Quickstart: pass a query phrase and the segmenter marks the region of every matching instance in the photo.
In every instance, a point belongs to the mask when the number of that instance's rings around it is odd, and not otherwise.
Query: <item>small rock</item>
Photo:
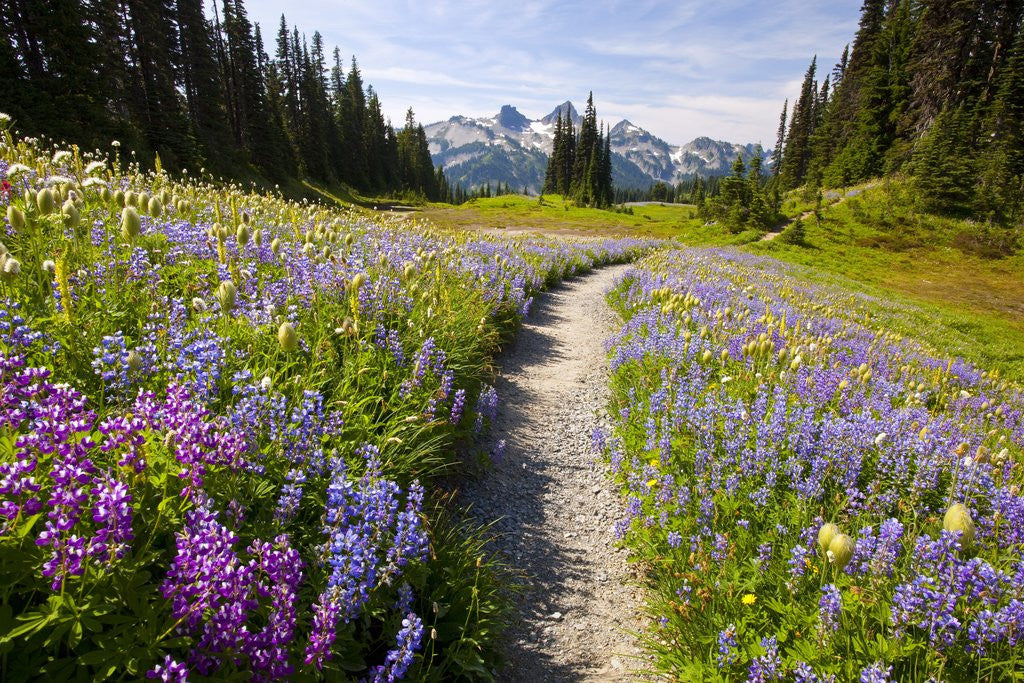
[[[550,615],[550,619],[554,621],[561,621],[564,615],[560,612],[556,611]]]

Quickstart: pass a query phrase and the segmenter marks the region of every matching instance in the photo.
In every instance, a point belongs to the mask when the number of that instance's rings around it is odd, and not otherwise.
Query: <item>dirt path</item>
[[[523,579],[515,598],[519,612],[508,638],[507,665],[498,680],[527,681],[631,680],[630,669],[637,667],[635,640],[626,632],[639,630],[640,593],[624,553],[615,547],[613,525],[622,508],[604,473],[604,465],[591,450],[591,430],[606,422],[607,368],[604,341],[613,332],[617,319],[604,300],[604,293],[628,266],[614,266],[574,279],[540,297],[514,344],[500,359],[497,386],[502,406],[492,437],[495,444],[504,439],[507,447],[493,469],[468,485],[461,498],[481,522],[497,519],[495,544]]]
[[[875,186],[877,183],[872,182],[846,191],[842,195],[830,197],[826,196],[830,201],[822,206],[822,211],[840,204],[850,197],[856,196],[865,190]],[[776,230],[764,234],[759,241],[771,241],[778,237],[784,229],[793,223],[797,219],[791,219],[784,223]],[[815,214],[814,210],[810,210],[801,214],[800,221],[806,221]],[[830,191],[831,194],[836,191]]]

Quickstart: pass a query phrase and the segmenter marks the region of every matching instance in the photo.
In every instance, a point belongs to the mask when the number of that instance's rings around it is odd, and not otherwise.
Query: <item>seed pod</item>
[[[237,289],[234,283],[230,280],[223,280],[220,284],[217,291],[217,297],[223,312],[228,313],[235,305],[237,297]]]
[[[728,349],[723,349],[720,355],[721,362],[723,362],[723,363],[727,361],[729,357],[729,353]]]
[[[121,233],[124,238],[131,241],[138,237],[141,232],[141,223],[139,215],[136,209],[132,206],[126,206],[122,212]]]
[[[152,217],[157,218],[161,216],[163,212],[163,204],[158,197],[152,197],[148,203],[148,212]]]
[[[712,357],[712,354],[710,350],[705,350],[702,355],[702,363],[706,363],[710,361]]]
[[[131,372],[138,372],[141,368],[144,360],[137,350],[133,350],[128,353],[127,364]]]
[[[7,212],[7,219],[12,228],[15,232],[19,232],[25,228],[25,217],[23,212],[17,207],[13,205],[9,205]]]
[[[140,211],[147,212],[149,207],[150,200],[150,196],[147,192],[142,192],[137,195],[136,200],[136,205]]]
[[[947,531],[956,532],[960,532],[960,538],[962,547],[966,549],[973,545],[976,535],[976,528],[969,510],[963,503],[956,503],[949,508],[945,514],[943,522],[943,528]]]
[[[288,322],[281,323],[278,333],[278,338],[281,348],[286,352],[292,352],[298,348],[299,341],[297,333],[292,324]]]
[[[137,194],[133,191],[130,190],[125,192],[123,196],[124,200],[123,206],[137,206]]]
[[[103,186],[100,191],[100,197],[103,202],[109,204],[112,200],[113,195],[110,190],[107,186]]]
[[[271,248],[272,252],[276,255],[280,252],[281,243],[279,238],[274,238],[271,244]]]
[[[123,207],[127,206],[125,194],[122,190],[119,189],[113,192],[113,202],[117,205]]]
[[[262,246],[263,242],[263,230],[258,228],[253,233],[253,242],[257,247]]]
[[[36,195],[36,205],[41,215],[46,215],[53,212],[55,207],[55,199],[52,190],[48,188],[41,188]]]
[[[354,242],[354,237],[352,233],[348,233],[345,237],[345,244],[351,246]]]
[[[247,225],[243,223],[236,231],[236,239],[240,247],[245,247],[248,243],[251,236],[250,231]]]
[[[0,259],[0,263],[2,263],[2,268],[0,268],[0,277],[5,281],[10,282],[14,280],[20,273],[21,264],[18,260],[6,252]]]
[[[366,283],[367,277],[364,273],[359,273],[351,280],[351,287],[353,291],[357,291]]]
[[[73,201],[69,199],[62,207],[62,213],[64,217],[64,222],[67,227],[73,229],[78,226],[80,219],[80,215],[77,207]]]
[[[828,549],[832,555],[832,562],[835,566],[837,570],[842,570],[849,562],[852,558],[855,548],[855,543],[851,537],[841,533],[834,536],[831,541]]]
[[[407,263],[404,268],[404,276],[406,280],[411,279],[415,275],[416,271],[415,266],[411,263]]]
[[[832,541],[840,531],[837,525],[833,523],[826,523],[819,529],[818,536],[818,544],[823,554],[828,550]]]

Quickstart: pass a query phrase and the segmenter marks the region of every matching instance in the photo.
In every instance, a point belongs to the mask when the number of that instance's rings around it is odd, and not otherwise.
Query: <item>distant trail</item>
[[[612,523],[621,515],[620,501],[605,476],[603,464],[590,448],[593,427],[607,423],[604,412],[608,396],[608,370],[603,342],[613,333],[617,319],[605,301],[604,293],[628,266],[613,266],[571,280],[539,298],[513,346],[499,358],[500,374],[496,385],[502,404],[492,435],[494,443],[504,439],[508,445],[493,470],[468,484],[460,497],[479,521],[497,520],[495,544],[522,578],[521,590],[515,597],[519,612],[507,640],[508,664],[498,680],[531,682],[546,681],[631,680],[630,669],[640,667],[635,640],[623,630],[638,631],[641,597],[624,552],[616,549]]]
[[[834,201],[821,207],[824,210],[836,206],[840,204],[850,197],[856,196],[864,190],[875,186],[877,183],[871,182],[860,187],[848,190]],[[784,229],[793,223],[797,219],[790,219],[781,225],[777,230],[765,233],[760,239],[760,241],[770,241],[779,236]],[[802,222],[814,215],[814,210],[803,212],[799,218]]]

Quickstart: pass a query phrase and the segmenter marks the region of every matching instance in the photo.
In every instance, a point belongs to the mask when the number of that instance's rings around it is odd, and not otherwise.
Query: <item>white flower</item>
[[[261,386],[264,391],[269,391],[272,385],[272,379],[268,376],[264,376],[261,381]]]
[[[880,447],[887,439],[888,437],[887,433],[881,432],[875,437],[874,442],[875,445]]]
[[[118,148],[122,145],[121,144],[118,140],[114,140],[111,142],[111,146],[117,148]]]
[[[101,160],[96,160],[91,162],[85,167],[84,172],[87,175],[91,175],[97,172],[103,171],[105,168],[105,162]]]
[[[64,150],[60,150],[55,153],[52,158],[52,164],[59,165],[67,162],[71,157],[71,152]]]
[[[15,163],[8,166],[7,172],[8,178],[13,178],[23,173],[29,173],[33,170],[31,168],[23,164],[19,163]]]
[[[11,124],[12,120],[11,116],[5,113],[0,112],[0,129],[4,129],[8,128]]]
[[[43,262],[42,267],[44,271],[51,274],[55,273],[55,261],[48,259]]]

